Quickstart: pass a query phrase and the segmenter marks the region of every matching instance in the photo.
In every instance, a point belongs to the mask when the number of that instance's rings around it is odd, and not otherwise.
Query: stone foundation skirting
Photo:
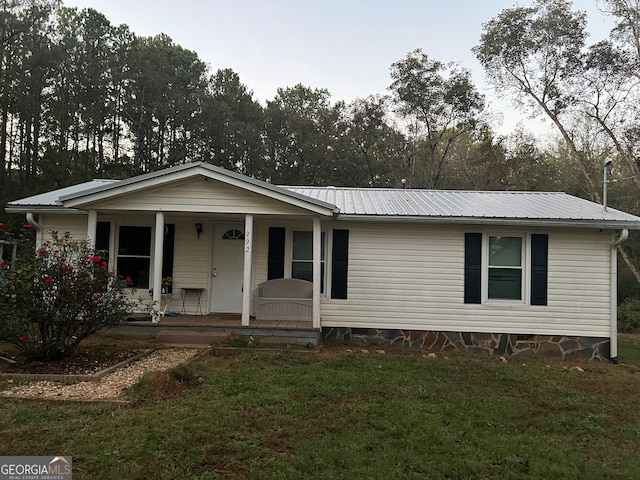
[[[414,347],[436,352],[466,352],[490,355],[502,355],[522,358],[538,356],[571,359],[610,361],[610,339],[606,337],[590,337],[510,334],[471,333],[465,332],[443,332],[389,329],[378,329],[335,327],[325,327],[321,329],[323,338],[349,342],[357,342],[369,344],[384,344]]]

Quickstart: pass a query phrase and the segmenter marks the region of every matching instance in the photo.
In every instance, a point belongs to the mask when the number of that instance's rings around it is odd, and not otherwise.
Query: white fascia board
[[[393,216],[349,215],[338,215],[335,220],[342,221],[355,221],[372,222],[395,223],[426,223],[449,224],[480,225],[497,225],[531,227],[552,227],[606,229],[625,229],[640,230],[640,222],[628,222],[620,220],[615,220],[605,221],[601,220],[569,219],[524,219],[469,217],[457,217]]]
[[[70,215],[79,214],[86,215],[86,211],[80,210],[73,208],[65,208],[62,206],[52,206],[32,205],[34,206],[26,205],[19,205],[15,206],[7,205],[4,210],[8,213],[43,213],[66,214],[72,214]]]

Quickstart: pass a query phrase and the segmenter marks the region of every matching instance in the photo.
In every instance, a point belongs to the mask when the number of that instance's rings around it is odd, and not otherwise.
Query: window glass
[[[490,268],[489,270],[488,289],[489,287],[488,297],[494,299],[510,299],[517,300],[521,299],[522,283],[521,269],[495,268]]]
[[[151,246],[151,227],[125,226],[121,226],[120,229],[118,255],[135,255],[150,256]]]
[[[293,238],[292,267],[292,278],[296,278],[311,281],[313,280],[313,234],[309,231],[293,231]],[[324,260],[325,238],[324,231],[321,234],[321,291],[324,292],[324,273],[325,269]]]
[[[522,300],[522,237],[489,236],[489,243],[488,288],[488,299],[495,299]]]
[[[521,266],[522,253],[522,238],[515,237],[490,236],[489,241],[489,266]]]
[[[119,257],[117,263],[117,272],[118,276],[125,278],[129,277],[131,280],[130,286],[134,288],[149,288],[149,272],[150,260],[149,258],[129,257]]]
[[[131,279],[131,286],[135,288],[149,288],[150,268],[151,236],[151,227],[121,226],[119,230],[117,268],[116,267],[118,276]]]
[[[244,233],[236,229],[232,229],[225,232],[222,237],[223,240],[244,240]]]
[[[293,231],[293,259],[301,261],[312,261],[313,250],[312,245],[312,232],[300,231]]]

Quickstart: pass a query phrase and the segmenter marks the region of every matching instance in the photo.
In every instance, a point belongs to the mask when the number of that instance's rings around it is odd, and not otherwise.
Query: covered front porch
[[[190,320],[203,328],[217,328],[222,320],[230,321],[228,316],[221,317],[217,314],[233,314],[239,328],[261,327],[254,318],[255,293],[260,283],[277,278],[298,278],[311,282],[313,290],[309,298],[311,312],[307,319],[311,329],[320,330],[320,308],[326,276],[324,260],[326,248],[322,221],[332,220],[337,211],[336,206],[206,164],[189,164],[60,197],[64,207],[86,215],[85,238],[98,249],[108,251],[109,266],[131,281],[139,311],[150,315],[153,322],[170,328],[175,321],[184,325],[190,315],[202,314],[207,318]],[[180,313],[180,320],[168,320],[165,313]]]

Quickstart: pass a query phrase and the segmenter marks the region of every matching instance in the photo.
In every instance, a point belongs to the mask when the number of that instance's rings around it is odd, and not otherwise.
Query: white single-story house
[[[433,350],[463,350],[509,355],[545,354],[606,360],[617,358],[616,292],[617,274],[617,246],[625,240],[629,229],[640,229],[639,217],[562,193],[454,191],[399,189],[276,186],[204,163],[190,163],[123,180],[97,180],[10,202],[5,211],[24,214],[37,228],[39,244],[50,231],[67,232],[108,252],[110,264],[148,299],[153,320],[163,322],[163,287],[175,293],[170,308],[187,314],[236,313],[247,328],[256,318],[304,320],[322,336],[347,340],[411,345]]]

